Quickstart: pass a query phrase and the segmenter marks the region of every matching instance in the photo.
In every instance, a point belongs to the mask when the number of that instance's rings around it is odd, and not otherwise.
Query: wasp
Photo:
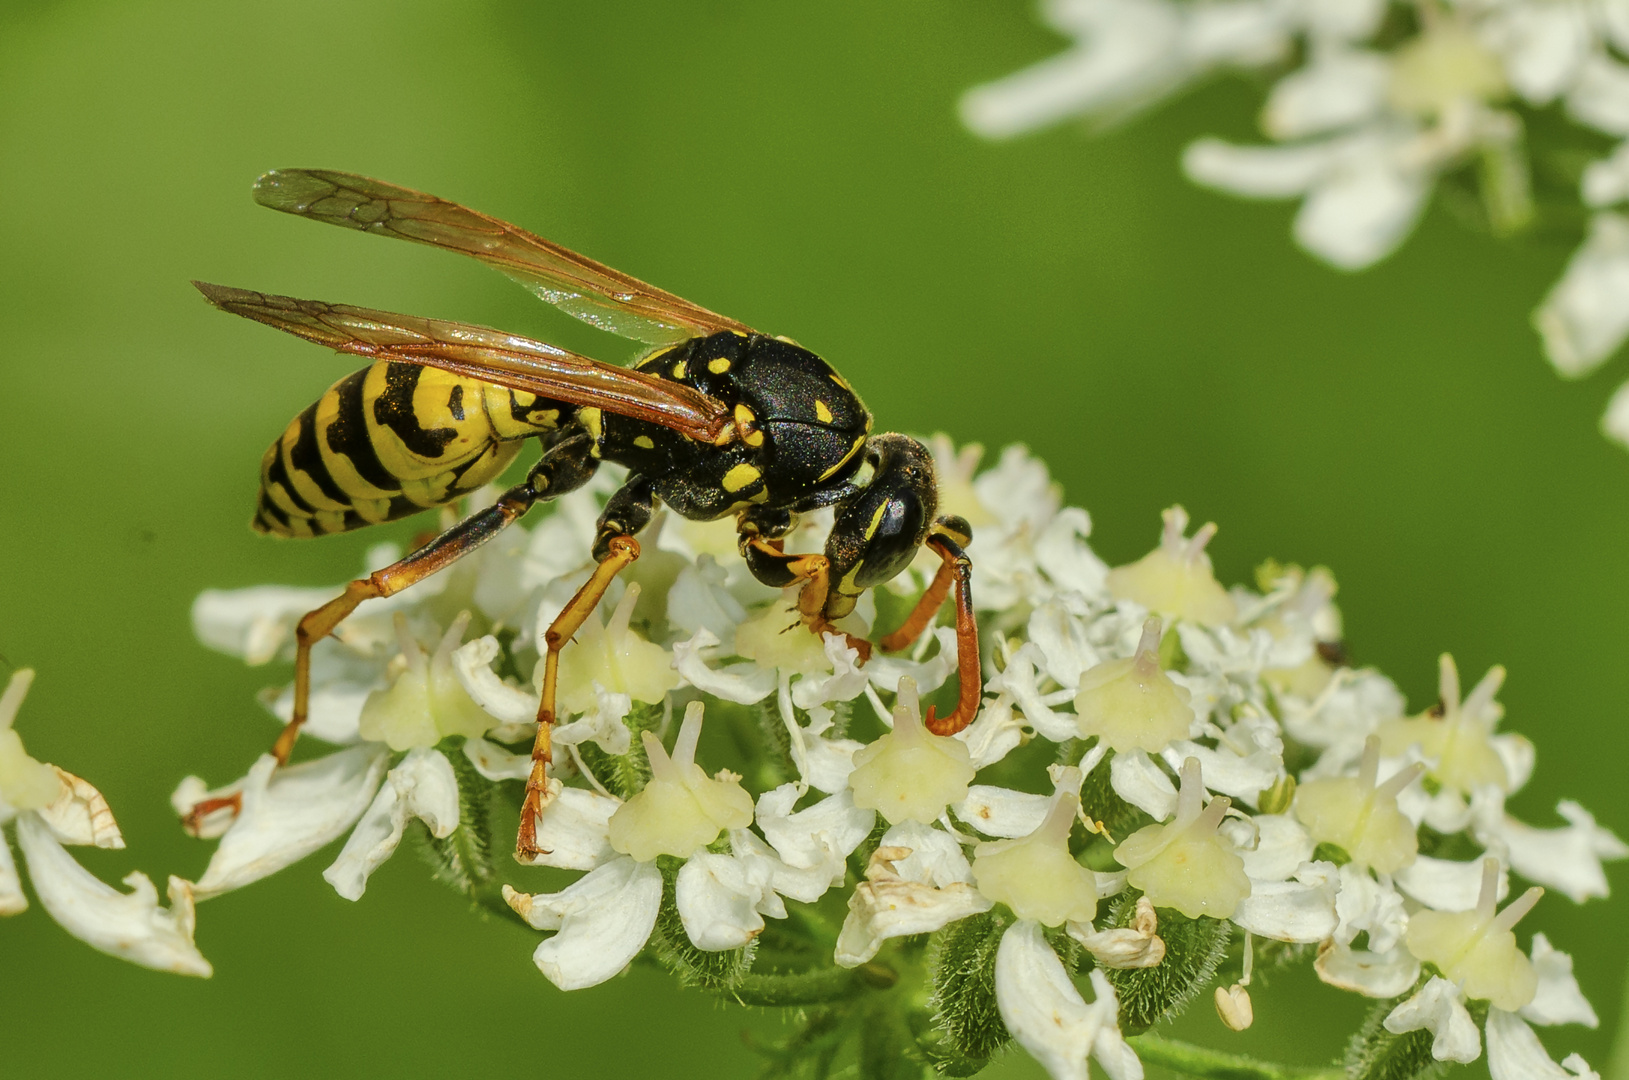
[[[533,507],[581,487],[606,460],[627,467],[628,477],[598,518],[592,575],[547,629],[537,729],[517,840],[517,857],[536,857],[536,823],[546,798],[559,652],[602,598],[615,576],[640,556],[638,537],[662,505],[692,521],[735,517],[741,553],[755,578],[773,588],[797,587],[798,620],[815,634],[832,633],[862,593],[904,571],[924,544],[940,557],[941,567],[903,625],[878,643],[886,650],[902,649],[920,635],[955,587],[959,693],[952,713],[925,718],[931,731],[950,735],[972,722],[982,691],[977,634],[971,607],[968,523],[939,513],[933,458],[920,442],[897,433],[872,434],[872,417],[848,382],[820,357],[785,337],[768,336],[504,222],[428,194],[343,172],[299,169],[272,171],[257,180],[252,197],[264,207],[346,228],[416,242],[477,258],[577,319],[651,347],[631,368],[600,362],[555,346],[490,328],[194,282],[214,306],[368,361],[294,419],[263,456],[254,528],[280,537],[309,537],[357,529],[449,504],[499,477],[529,438],[543,451],[522,482],[392,565],[349,584],[340,596],[303,616],[297,627],[293,713],[272,752],[285,765],[308,711],[311,649],[364,601],[396,594],[476,549]],[[787,553],[783,542],[802,514],[830,506],[835,516],[823,553]],[[869,660],[871,643],[848,639]]]

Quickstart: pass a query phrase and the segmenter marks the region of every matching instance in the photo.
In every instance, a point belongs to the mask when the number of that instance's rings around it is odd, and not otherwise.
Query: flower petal
[[[998,948],[994,972],[998,1008],[1002,1019],[1015,1039],[1057,1080],[1088,1080],[1088,1056],[1095,1056],[1112,1080],[1139,1080],[1143,1075],[1142,1065],[1120,1035],[1117,1025],[1118,1002],[1111,985],[1099,970],[1090,972],[1096,999],[1089,1006],[1079,994],[1035,921],[1021,920],[1005,931]]]
[[[992,903],[972,886],[970,868],[958,849],[952,857],[931,834],[936,833],[955,847],[955,841],[942,831],[911,823],[891,829],[873,855],[866,876],[850,896],[849,910],[836,944],[834,959],[839,966],[853,967],[870,960],[888,938],[932,932],[953,921],[991,909]],[[891,845],[890,837],[914,841],[921,849]]]
[[[609,820],[623,803],[612,797],[580,788],[557,788],[538,819],[536,838],[540,853],[526,861],[528,865],[543,865],[576,870],[594,870],[618,856],[609,843]],[[551,789],[560,783],[550,777]]]
[[[1115,755],[1110,763],[1110,780],[1112,789],[1125,801],[1145,811],[1157,820],[1164,820],[1174,815],[1177,805],[1177,791],[1170,779],[1143,750],[1139,749]]]
[[[1262,127],[1271,137],[1281,140],[1297,139],[1366,121],[1382,111],[1391,68],[1384,56],[1367,50],[1328,50],[1278,82],[1269,95],[1262,117]]]
[[[1567,1069],[1556,1065],[1530,1027],[1514,1014],[1490,1007],[1487,1024],[1489,1074],[1493,1080],[1579,1080],[1584,1077],[1599,1080],[1599,1075],[1588,1068],[1580,1057],[1572,1055],[1566,1060]]]
[[[617,857],[556,894],[521,894],[505,885],[504,898],[532,927],[560,931],[538,945],[532,958],[544,975],[561,990],[579,989],[601,984],[623,970],[642,950],[654,926],[662,898],[662,875],[653,863],[640,863],[628,857]]]
[[[1480,1056],[1481,1042],[1475,1023],[1463,1003],[1463,995],[1458,987],[1439,976],[1433,976],[1421,990],[1389,1012],[1383,1023],[1387,1031],[1397,1034],[1423,1029],[1431,1031],[1434,1036],[1432,1054],[1435,1059],[1468,1063]]]
[[[125,843],[107,801],[95,787],[82,779],[57,767],[56,772],[63,785],[62,792],[54,802],[38,811],[39,815],[62,843],[88,845],[115,850],[125,848]]]
[[[515,724],[535,722],[539,703],[538,696],[504,682],[490,667],[499,654],[500,646],[495,636],[487,635],[466,643],[453,651],[451,667],[458,681],[468,696],[489,715],[500,722]]]
[[[1586,809],[1572,800],[1562,800],[1556,811],[1571,824],[1567,827],[1552,829],[1534,828],[1507,816],[1495,831],[1496,839],[1503,843],[1510,866],[1529,880],[1557,889],[1579,904],[1590,897],[1606,897],[1610,891],[1602,865],[1602,859],[1621,859],[1629,855],[1629,847],[1611,831],[1600,826]]]
[[[1435,910],[1451,912],[1466,911],[1476,907],[1481,886],[1483,867],[1482,858],[1463,863],[1420,855],[1414,863],[1394,875],[1393,880],[1399,890]],[[1509,891],[1508,873],[1501,868],[1497,898],[1504,899]]]
[[[1311,144],[1296,146],[1236,146],[1215,138],[1202,138],[1189,145],[1182,157],[1183,170],[1193,183],[1242,196],[1268,199],[1287,198],[1306,193],[1325,176],[1336,160],[1337,151],[1331,144]]]
[[[1598,1017],[1587,999],[1583,996],[1573,972],[1573,962],[1570,956],[1553,948],[1544,933],[1534,933],[1531,952],[1532,961],[1539,979],[1534,1000],[1519,1010],[1520,1016],[1533,1023],[1547,1025],[1577,1023],[1593,1029],[1599,1025]]]
[[[1616,352],[1629,332],[1629,218],[1613,212],[1599,212],[1591,220],[1588,235],[1531,319],[1543,339],[1547,357],[1562,375],[1576,377],[1590,373]]]
[[[322,875],[342,897],[354,901],[363,895],[368,877],[394,852],[411,817],[423,820],[435,838],[445,837],[458,827],[460,814],[458,783],[450,763],[441,752],[426,748],[413,749],[388,775],[367,811],[363,814],[334,863]]]
[[[686,934],[697,948],[709,951],[720,951],[742,947],[763,931],[764,920],[758,909],[767,894],[772,895],[767,867],[727,855],[701,852],[688,859],[677,875],[675,901]]]
[[[1314,963],[1315,972],[1322,981],[1335,987],[1378,999],[1392,998],[1407,992],[1418,980],[1421,968],[1419,961],[1401,944],[1384,953],[1355,950],[1331,941],[1322,946]]]
[[[465,756],[482,776],[491,781],[522,780],[529,778],[532,762],[530,754],[513,754],[498,744],[479,737],[465,738],[463,749]]]
[[[1051,800],[1048,796],[1014,791],[990,785],[969,786],[967,798],[953,807],[958,819],[988,836],[1015,838],[1029,835],[1037,829],[1045,817]]]
[[[33,814],[22,814],[17,821],[17,839],[28,865],[33,887],[43,907],[69,933],[102,952],[157,970],[206,977],[212,974],[212,968],[193,942],[195,921],[192,886],[174,875],[168,881],[169,909],[160,908],[153,882],[145,875],[134,871],[123,880],[132,892],[122,894],[94,877],[67,853],[44,822]]]
[[[1372,153],[1353,156],[1313,188],[1296,216],[1293,232],[1303,248],[1339,269],[1356,270],[1366,268],[1392,252],[1410,232],[1424,207],[1430,188],[1424,177],[1394,166],[1381,155]]]
[[[831,885],[841,884],[846,874],[846,859],[870,834],[876,819],[876,811],[854,807],[851,793],[845,789],[800,811],[792,811],[799,794],[796,785],[786,784],[766,792],[757,799],[756,821],[764,837],[787,865],[796,868],[826,867],[832,876]]]
[[[26,910],[28,906],[28,901],[23,891],[8,840],[0,833],[0,917],[14,915]]]
[[[268,876],[318,850],[348,830],[367,808],[385,773],[389,755],[382,745],[364,744],[305,763],[278,768],[272,755],[261,756],[241,783],[242,811],[223,835],[211,862],[193,891],[199,900],[212,897]]]
[[[689,640],[673,643],[673,665],[686,682],[705,693],[739,704],[753,704],[772,693],[777,686],[777,672],[772,668],[762,668],[754,664],[740,664],[716,670],[708,666],[702,656],[703,652],[718,645],[720,639],[703,625]]]
[[[1330,938],[1337,928],[1336,899],[1340,878],[1334,864],[1325,862],[1309,862],[1296,871],[1296,881],[1253,881],[1250,895],[1240,900],[1231,918],[1240,927],[1259,936],[1287,942],[1313,943]]]

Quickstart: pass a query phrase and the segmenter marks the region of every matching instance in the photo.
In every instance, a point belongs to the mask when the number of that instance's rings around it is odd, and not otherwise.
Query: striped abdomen
[[[340,380],[294,420],[263,457],[258,508],[252,525],[259,531],[299,537],[338,532],[400,518],[453,500],[496,478],[518,453],[522,439],[554,429],[571,407],[440,370],[403,363],[377,362]]]

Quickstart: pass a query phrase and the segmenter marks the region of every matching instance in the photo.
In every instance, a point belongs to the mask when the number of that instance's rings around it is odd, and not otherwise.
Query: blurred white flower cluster
[[[1504,811],[1535,768],[1532,743],[1500,728],[1499,668],[1463,695],[1452,659],[1441,658],[1441,698],[1412,717],[1389,679],[1345,664],[1331,575],[1268,563],[1254,589],[1219,585],[1205,550],[1215,526],[1190,533],[1181,507],[1166,511],[1159,545],[1137,563],[1110,569],[1091,551],[1086,511],[1064,506],[1043,465],[1016,446],[979,473],[980,451],[934,439],[944,509],[970,520],[987,692],[975,721],[957,736],[933,736],[922,724],[922,697],[954,693],[956,633],[931,626],[906,654],[863,661],[841,636],[807,634],[785,597],[754,582],[736,552],[732,524],[658,520],[640,558],[560,658],[562,723],[533,866],[499,869],[481,860],[513,835],[513,820],[487,814],[497,801],[514,811],[529,768],[539,634],[590,572],[590,541],[614,469],[426,585],[363,609],[316,649],[311,736],[339,747],[281,769],[266,755],[242,778],[216,790],[191,777],[176,791],[175,808],[220,844],[194,892],[203,899],[261,878],[349,834],[324,877],[352,900],[411,828],[472,896],[484,887],[544,937],[533,957],[547,979],[566,991],[606,982],[643,956],[732,1001],[793,1007],[827,1047],[844,1031],[962,1076],[1011,1038],[1058,1078],[1086,1078],[1090,1058],[1115,1080],[1142,1077],[1145,1059],[1173,1068],[1203,1052],[1142,1033],[1204,991],[1232,1030],[1252,1022],[1251,977],[1265,965],[1306,961],[1326,984],[1382,1002],[1347,1066],[1353,1076],[1403,1076],[1409,1053],[1421,1068],[1488,1055],[1494,1076],[1562,1076],[1528,1025],[1597,1023],[1562,954],[1539,933],[1523,951],[1512,929],[1548,886],[1577,903],[1608,892],[1601,862],[1629,851],[1575,803],[1561,803],[1562,827],[1537,829]],[[202,641],[254,663],[290,655],[292,623],[326,591],[259,588],[201,595],[193,613]],[[934,574],[928,556],[844,623],[854,635],[889,629]],[[817,550],[824,525],[816,516],[788,540],[788,550]],[[286,718],[288,692],[269,691],[268,712]],[[1513,875],[1535,885],[1506,903]],[[783,1064],[814,1041],[777,1049]]]
[[[1548,109],[1563,113],[1588,145],[1564,147],[1566,158],[1599,155],[1575,166],[1569,215],[1588,220],[1583,242],[1532,318],[1550,360],[1564,377],[1584,376],[1604,363],[1629,335],[1629,142],[1596,150],[1629,136],[1629,7],[1623,0],[1415,0],[1041,0],[1042,20],[1076,44],[1061,55],[966,93],[960,111],[970,130],[1003,139],[1079,114],[1113,120],[1225,70],[1259,69],[1280,73],[1261,110],[1260,125],[1270,144],[1241,146],[1208,136],[1188,145],[1182,167],[1193,182],[1247,198],[1302,200],[1292,228],[1299,245],[1341,270],[1364,269],[1394,251],[1413,229],[1439,180],[1450,173],[1473,177],[1481,220],[1497,235],[1530,228],[1536,218],[1533,121]],[[1612,397],[1601,426],[1608,437],[1629,446],[1629,383]]]

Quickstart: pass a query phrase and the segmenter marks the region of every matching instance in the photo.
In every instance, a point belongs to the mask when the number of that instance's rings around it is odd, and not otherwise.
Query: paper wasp
[[[640,556],[636,538],[662,504],[689,520],[736,517],[740,549],[754,577],[773,588],[801,584],[797,610],[815,633],[832,632],[865,589],[888,581],[909,565],[924,542],[942,558],[940,570],[904,625],[879,643],[887,650],[906,647],[931,621],[953,585],[956,589],[959,698],[950,715],[926,718],[931,731],[952,734],[972,722],[982,693],[979,653],[969,594],[968,523],[940,515],[933,459],[921,443],[898,434],[871,435],[871,416],[847,382],[819,357],[785,338],[768,336],[503,222],[429,195],[351,174],[317,170],[279,170],[261,176],[252,194],[262,206],[351,229],[409,240],[476,257],[576,318],[656,347],[630,369],[601,363],[557,347],[489,328],[195,283],[214,306],[369,361],[298,416],[264,455],[255,528],[282,536],[314,536],[380,523],[451,502],[498,477],[527,438],[538,438],[544,451],[523,482],[400,561],[348,586],[342,595],[306,615],[298,624],[293,714],[272,751],[285,764],[308,710],[310,651],[364,600],[395,594],[475,549],[540,501],[551,500],[584,484],[604,460],[627,466],[629,477],[603,508],[593,552],[598,568],[547,630],[538,727],[517,844],[518,856],[536,855],[535,821],[544,801],[559,652],[598,603],[616,574]],[[787,554],[782,543],[800,515],[828,505],[836,511],[824,554]],[[850,638],[866,659],[871,645]]]

